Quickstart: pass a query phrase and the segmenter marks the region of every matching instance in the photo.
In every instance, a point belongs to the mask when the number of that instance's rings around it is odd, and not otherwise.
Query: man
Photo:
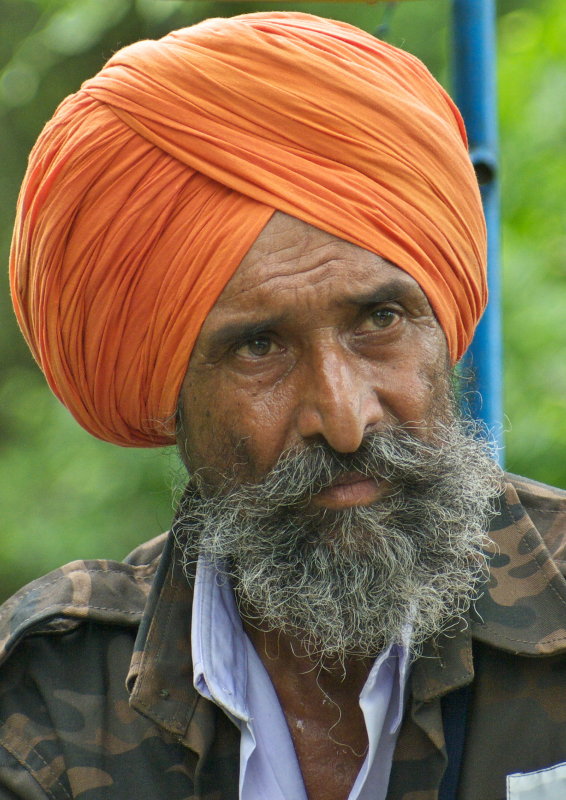
[[[468,345],[485,302],[485,230],[461,120],[451,101],[417,60],[349,26],[300,14],[268,13],[208,22],[121,50],[57,110],[34,149],[20,198],[11,262],[14,305],[24,334],[54,391],[89,432],[120,445],[138,446],[177,443],[190,477],[170,534],[141,547],[124,562],[75,562],[24,589],[2,608],[3,664],[0,681],[0,798],[241,798],[430,800],[437,797],[488,800],[562,796],[565,778],[564,611],[566,584],[558,566],[564,541],[564,497],[556,490],[503,476],[455,412],[449,371]]]

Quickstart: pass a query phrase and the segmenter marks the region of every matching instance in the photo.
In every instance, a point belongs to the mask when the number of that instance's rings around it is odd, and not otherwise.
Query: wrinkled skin
[[[284,451],[320,437],[341,454],[356,451],[365,434],[387,424],[410,424],[426,434],[427,422],[438,413],[439,397],[446,395],[446,346],[444,336],[422,290],[410,276],[378,256],[281,213],[276,213],[253,245],[207,317],[193,352],[179,400],[185,427],[180,444],[190,470],[201,470],[209,483],[216,485],[225,477],[251,481],[261,478]],[[378,487],[347,485],[321,500],[335,507],[374,502],[380,496]]]

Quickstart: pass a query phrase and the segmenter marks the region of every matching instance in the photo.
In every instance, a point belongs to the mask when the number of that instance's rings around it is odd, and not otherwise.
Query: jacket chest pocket
[[[564,800],[566,796],[566,763],[562,763],[529,773],[515,773],[507,776],[507,800]]]

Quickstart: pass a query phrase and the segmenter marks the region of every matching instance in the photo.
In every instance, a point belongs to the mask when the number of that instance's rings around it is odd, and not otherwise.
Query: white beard
[[[494,499],[501,491],[500,470],[486,451],[487,447],[457,421],[434,426],[434,444],[422,441],[402,428],[393,428],[367,437],[357,454],[339,455],[324,445],[314,445],[283,457],[260,484],[225,487],[212,493],[192,477],[182,501],[175,527],[187,566],[202,552],[232,579],[239,604],[251,622],[265,630],[276,630],[297,638],[312,659],[343,662],[347,656],[374,656],[387,644],[400,640],[409,620],[413,626],[412,647],[416,652],[424,640],[451,625],[469,606],[486,571],[482,551]],[[373,505],[331,511],[307,506],[311,495],[340,475],[351,470],[390,481],[392,492]]]

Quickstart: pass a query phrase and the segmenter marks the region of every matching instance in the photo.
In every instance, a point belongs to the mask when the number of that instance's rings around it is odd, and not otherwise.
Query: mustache
[[[452,471],[455,459],[450,457],[454,444],[454,425],[459,427],[459,445],[464,447],[470,436],[474,439],[479,432],[474,422],[438,422],[434,428],[434,436],[427,441],[416,435],[414,428],[391,425],[367,434],[357,451],[350,453],[339,453],[323,440],[310,443],[285,451],[262,479],[256,482],[238,482],[225,478],[217,482],[213,489],[202,481],[198,473],[192,474],[188,487],[192,492],[196,487],[201,495],[220,500],[237,490],[239,498],[253,511],[255,501],[262,505],[261,514],[267,512],[266,502],[274,512],[282,507],[299,509],[308,504],[314,495],[352,473],[380,481],[386,481],[396,490],[426,490],[427,486],[436,483]]]

